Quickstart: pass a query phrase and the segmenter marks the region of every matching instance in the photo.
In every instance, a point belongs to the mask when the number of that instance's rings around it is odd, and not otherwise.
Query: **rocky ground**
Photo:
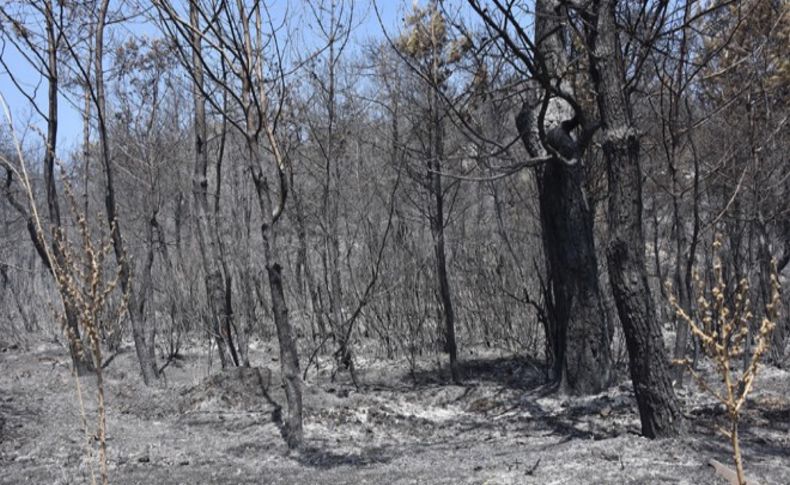
[[[448,385],[434,363],[424,362],[414,375],[405,364],[378,359],[359,359],[359,391],[343,376],[332,383],[328,370],[311,373],[305,386],[305,449],[291,452],[284,445],[273,417],[284,402],[273,345],[259,344],[252,354],[253,368],[210,372],[204,350],[197,348],[167,367],[164,386],[146,389],[139,380],[132,348],[117,356],[106,370],[109,471],[111,483],[146,484],[228,484],[251,483],[347,484],[420,483],[540,484],[667,483],[704,484],[727,483],[706,464],[711,458],[730,464],[728,444],[715,430],[725,420],[723,409],[690,385],[679,393],[691,423],[689,435],[681,439],[653,441],[638,436],[639,424],[631,389],[626,380],[600,395],[584,398],[563,397],[544,385],[540,368],[532,362],[497,354],[465,356],[463,385]],[[69,372],[67,351],[54,344],[43,344],[28,350],[5,348],[0,356],[0,483],[90,483],[89,440],[84,432],[74,379]],[[764,368],[743,420],[743,449],[749,478],[761,484],[790,484],[790,372]],[[85,377],[80,381],[87,416],[93,420],[95,378]]]

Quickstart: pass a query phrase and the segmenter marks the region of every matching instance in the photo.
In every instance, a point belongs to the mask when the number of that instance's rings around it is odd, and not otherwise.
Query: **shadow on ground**
[[[500,357],[496,358],[478,358],[462,360],[458,362],[458,368],[463,384],[486,383],[494,383],[512,390],[525,391],[532,390],[546,385],[547,381],[543,363],[537,360],[520,357]],[[425,370],[418,370],[403,376],[402,382],[414,387],[440,385],[451,383],[449,369],[443,368],[434,368]]]

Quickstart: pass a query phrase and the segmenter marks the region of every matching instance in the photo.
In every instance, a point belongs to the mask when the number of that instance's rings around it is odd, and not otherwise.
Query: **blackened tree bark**
[[[599,286],[598,269],[593,232],[593,215],[580,189],[584,176],[581,166],[568,166],[556,161],[544,167],[538,181],[539,187],[540,215],[544,245],[549,271],[549,282],[553,303],[550,307],[555,313],[549,321],[555,325],[548,337],[554,350],[554,376],[560,383],[561,388],[573,393],[588,394],[600,392],[609,384],[611,368],[610,345],[612,334]]]
[[[617,0],[599,0],[594,3],[588,38],[591,77],[594,84],[601,121],[603,150],[606,162],[609,191],[608,208],[609,236],[607,254],[611,284],[619,316],[623,326],[629,357],[631,376],[639,410],[643,434],[649,438],[675,436],[684,430],[684,420],[670,381],[668,363],[659,324],[648,284],[645,256],[645,242],[642,224],[642,201],[640,159],[640,141],[625,91],[624,67],[618,39],[616,20]]]
[[[594,241],[594,215],[583,191],[585,174],[581,162],[570,163],[555,156],[551,161],[535,168],[539,195],[539,207],[551,302],[546,327],[552,378],[560,383],[560,388],[571,393],[586,394],[599,392],[609,384],[611,365],[610,347],[612,332],[599,287],[598,266]],[[577,115],[565,100],[555,97],[535,84],[530,95],[531,101],[525,104],[516,121],[525,146],[532,157],[544,157],[549,153],[541,141],[539,125],[542,121],[544,133],[565,129]],[[554,0],[537,0],[536,5],[536,48],[542,59],[542,75],[552,85],[559,86],[567,93],[571,93],[572,87],[562,79],[567,67],[567,55],[563,39],[565,27],[561,21],[565,16],[561,2]],[[554,146],[553,150],[562,151],[566,147]],[[540,112],[543,107],[543,120]]]

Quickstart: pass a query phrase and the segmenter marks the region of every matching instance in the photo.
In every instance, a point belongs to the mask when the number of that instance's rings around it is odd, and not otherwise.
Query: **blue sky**
[[[25,144],[40,144],[46,129],[44,121],[31,106],[29,102],[12,83],[8,72],[0,68],[0,92],[9,106],[18,135],[24,140]],[[81,97],[66,93],[61,93],[59,100],[58,156],[66,159],[80,147],[83,129],[80,113],[82,102]],[[17,80],[26,91],[33,96],[42,111],[46,113],[47,103],[47,84],[36,71],[10,43],[6,43],[2,49],[2,57]],[[352,47],[358,47],[368,42],[372,38],[382,39],[381,27],[371,2],[353,1],[356,28],[352,35]],[[303,0],[274,0],[271,4],[274,11],[287,12],[293,23],[292,28],[303,33],[307,44],[315,37],[311,32],[310,15]],[[405,12],[411,8],[412,1],[378,0],[377,4],[384,26],[391,35],[398,30]],[[106,36],[119,43],[132,36],[146,35],[150,37],[159,35],[155,26],[143,20],[139,20],[112,27]],[[2,126],[7,123],[3,114]]]

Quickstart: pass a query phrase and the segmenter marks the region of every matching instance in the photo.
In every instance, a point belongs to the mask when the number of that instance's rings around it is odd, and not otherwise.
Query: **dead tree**
[[[155,1],[163,30],[174,42],[184,66],[195,82],[195,65],[199,65],[211,88],[195,83],[196,89],[200,89],[205,99],[243,138],[245,145],[243,160],[254,188],[260,214],[261,258],[267,274],[273,317],[279,343],[281,371],[288,406],[282,433],[290,448],[300,447],[303,441],[302,412],[302,384],[295,335],[289,316],[284,290],[282,252],[279,240],[279,223],[288,195],[287,159],[276,130],[282,106],[271,104],[272,89],[285,89],[285,74],[278,30],[266,5],[259,1],[249,7],[241,0],[219,4],[190,0],[189,7],[207,25],[201,29],[194,28],[193,23],[184,18],[172,1]],[[191,48],[198,35],[204,48],[197,57]],[[217,90],[225,94],[230,103],[220,103],[212,95]],[[270,59],[266,57],[267,50],[273,55]],[[280,92],[281,102],[286,93]]]
[[[564,5],[558,0],[537,0],[536,5],[536,53],[541,62],[536,63],[537,74],[544,82],[532,82],[527,100],[517,118],[517,127],[527,150],[532,157],[552,156],[550,161],[535,168],[538,190],[544,254],[546,259],[549,303],[545,330],[553,379],[560,383],[560,388],[575,393],[598,393],[609,384],[611,363],[610,350],[612,331],[599,286],[599,275],[594,239],[594,210],[585,191],[584,140],[577,139],[586,127],[580,126],[582,117],[567,100],[541,85],[556,86],[563,96],[574,96],[573,88],[567,77],[568,67]]]
[[[616,18],[617,0],[596,0],[592,5],[587,36],[591,78],[595,89],[602,131],[602,148],[606,162],[609,191],[607,220],[609,226],[607,255],[611,285],[626,340],[630,371],[644,435],[653,438],[677,435],[684,430],[684,419],[671,384],[668,359],[647,278],[644,235],[642,221],[642,200],[640,158],[640,137],[626,93],[624,65],[620,48]]]
[[[683,430],[683,418],[669,378],[668,363],[647,278],[644,235],[642,225],[642,203],[638,132],[634,124],[626,88],[625,68],[618,37],[620,33],[616,18],[617,0],[600,0],[584,5],[571,4],[576,16],[586,28],[582,41],[589,56],[589,73],[597,104],[597,122],[588,121],[576,98],[540,75],[547,60],[535,43],[545,42],[541,37],[533,41],[510,9],[497,0],[491,5],[475,0],[468,0],[471,6],[498,37],[504,46],[545,89],[569,104],[583,127],[578,139],[583,142],[600,126],[603,154],[607,163],[608,197],[608,258],[610,279],[620,320],[626,337],[632,379],[639,408],[643,434],[649,437],[672,436]],[[548,142],[543,122],[550,98],[545,96],[539,113],[537,126],[541,143],[553,156],[572,162]]]

